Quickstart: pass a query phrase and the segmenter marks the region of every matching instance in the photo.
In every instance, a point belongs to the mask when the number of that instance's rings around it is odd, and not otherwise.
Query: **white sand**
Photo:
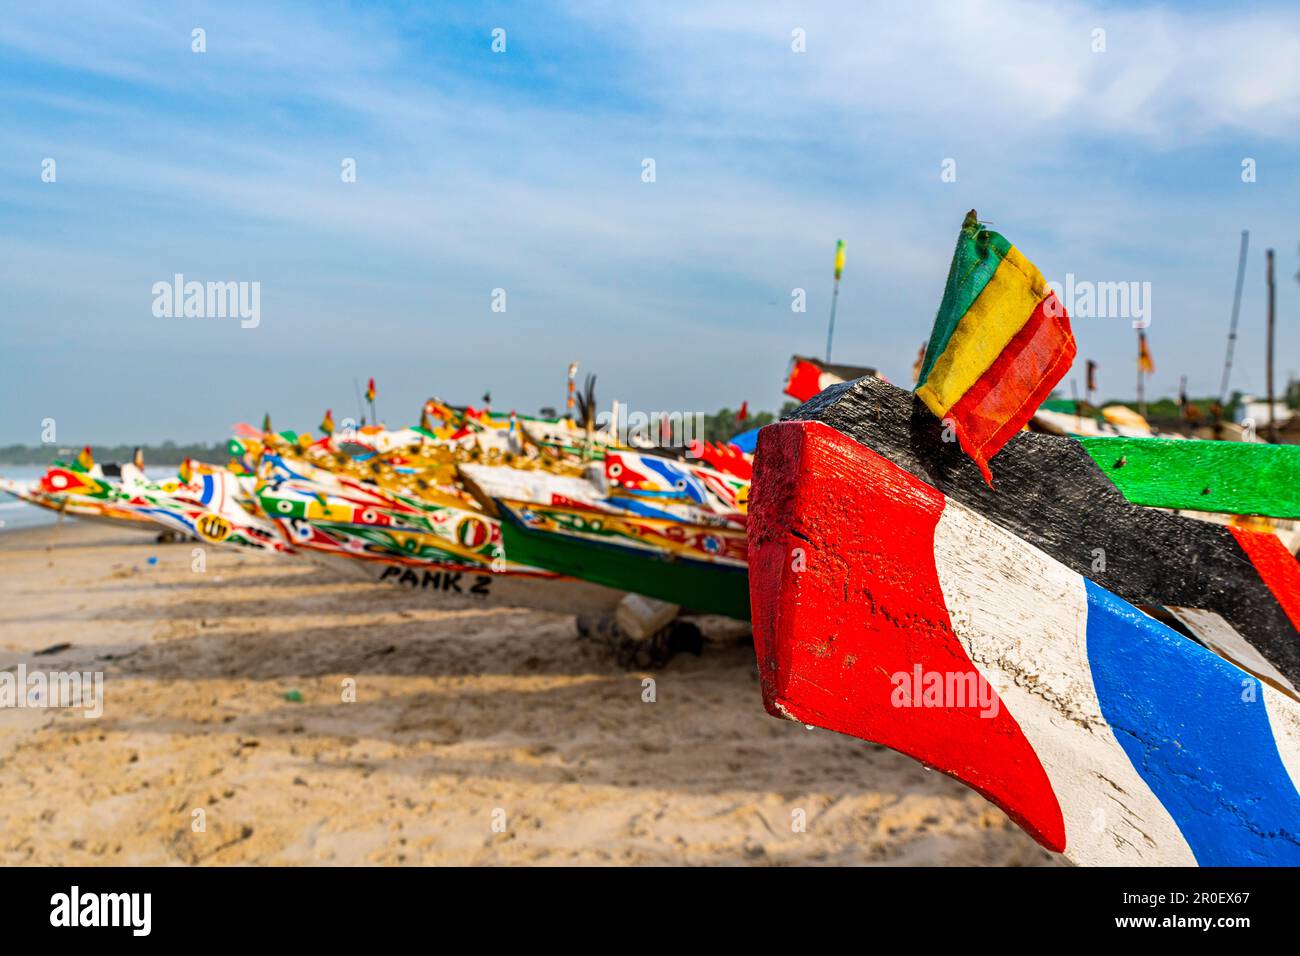
[[[628,673],[597,645],[579,640],[565,617],[528,611],[434,610],[419,594],[378,585],[334,582],[304,563],[208,550],[206,572],[191,571],[191,545],[160,545],[135,532],[68,521],[60,526],[0,534],[0,667],[105,672],[105,714],[93,721],[72,710],[0,709],[0,762],[4,783],[0,861],[7,864],[524,864],[528,863],[643,864],[1051,864],[1055,860],[978,795],[900,755],[856,740],[772,719],[762,708],[749,645],[709,645],[701,657],[678,656],[657,673]],[[642,703],[642,679],[656,680],[657,703]],[[66,640],[72,648],[39,658],[33,652]],[[356,680],[356,703],[341,700],[346,679]],[[799,809],[807,816],[806,833],[791,827]],[[192,829],[195,809],[205,811],[203,832]]]

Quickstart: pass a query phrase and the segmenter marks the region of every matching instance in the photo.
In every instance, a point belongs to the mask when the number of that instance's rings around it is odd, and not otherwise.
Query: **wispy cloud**
[[[465,398],[491,387],[498,403],[531,410],[560,400],[564,366],[575,357],[600,374],[603,394],[646,407],[774,406],[788,354],[821,349],[833,240],[850,242],[836,353],[904,378],[932,318],[957,222],[975,205],[1051,275],[1153,281],[1158,390],[1188,373],[1195,389],[1215,386],[1239,228],[1278,247],[1285,267],[1294,251],[1300,99],[1300,13],[1283,6],[1252,9],[1066,4],[750,4],[692,3],[463,8],[233,5],[18,8],[0,22],[0,284],[2,441],[30,441],[41,418],[57,413],[78,435],[99,440],[219,436],[231,420],[274,408],[277,420],[313,422],[323,406],[348,401],[353,376],[378,376],[389,412],[410,411],[430,392]],[[264,320],[257,330],[151,317],[149,285],[172,275],[262,281]],[[1097,319],[1077,324],[1082,353],[1103,363],[1103,385],[1121,394],[1131,378],[1132,329]],[[1247,332],[1240,353],[1240,384],[1259,385],[1260,340]],[[1287,330],[1279,341],[1284,371],[1300,340]],[[808,290],[809,313],[789,311],[794,287]],[[58,160],[58,183],[39,181],[44,156]],[[1240,182],[1244,156],[1258,160],[1258,183]],[[190,52],[192,28],[207,29],[207,54]],[[507,289],[508,313],[489,311],[492,289]],[[492,54],[490,30],[506,28],[508,52]],[[342,158],[357,159],[357,183],[340,181]],[[957,183],[939,181],[944,158],[957,161]],[[656,160],[657,182],[641,182],[642,158]],[[1245,311],[1259,307],[1255,261]],[[807,53],[791,51],[793,29],[806,31]],[[1292,284],[1282,283],[1282,311],[1295,306]],[[1094,30],[1105,29],[1105,53],[1093,52]],[[186,402],[157,403],[158,393],[190,396]]]

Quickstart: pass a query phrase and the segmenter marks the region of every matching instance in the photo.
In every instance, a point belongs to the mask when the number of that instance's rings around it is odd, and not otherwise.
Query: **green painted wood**
[[[1300,446],[1214,441],[1116,437],[1084,437],[1078,440],[1101,470],[1132,503],[1151,507],[1285,518],[1300,518]]]
[[[629,591],[680,605],[691,611],[717,614],[745,621],[749,621],[749,591],[747,568],[732,565],[673,559],[669,556],[639,548],[601,544],[526,527],[504,502],[497,501],[501,516],[502,544],[511,561],[548,570],[622,591]]]

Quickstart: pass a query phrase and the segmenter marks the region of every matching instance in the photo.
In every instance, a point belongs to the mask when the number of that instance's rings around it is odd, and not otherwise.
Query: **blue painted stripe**
[[[643,517],[665,519],[675,521],[682,521],[680,517],[669,512],[643,503],[631,497],[611,496],[605,499],[607,503]]]
[[[1091,582],[1085,580],[1088,601],[1087,648],[1094,682],[1103,715],[1140,776],[1168,811],[1201,865],[1300,865],[1300,798],[1279,755],[1259,681]]]
[[[194,523],[187,516],[180,512],[161,507],[147,508],[143,507],[138,510],[143,514],[167,524],[178,527],[182,530],[189,533],[193,536],[198,537],[198,533]]]
[[[656,473],[670,484],[677,493],[684,491],[697,503],[703,503],[705,499],[705,489],[701,481],[688,471],[663,459],[646,456],[641,459],[642,464],[649,470]]]
[[[213,499],[215,488],[215,478],[211,475],[203,475],[202,480],[203,489],[200,498],[202,504],[207,505],[211,503]]]

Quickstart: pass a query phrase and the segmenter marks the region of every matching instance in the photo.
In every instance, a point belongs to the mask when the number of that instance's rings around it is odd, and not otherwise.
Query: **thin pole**
[[[1278,440],[1276,428],[1274,401],[1274,352],[1275,306],[1274,251],[1270,248],[1266,252],[1267,312],[1267,351],[1266,363],[1267,399],[1269,406],[1269,423],[1268,427],[1269,441],[1276,444]]]
[[[826,360],[829,365],[831,359],[833,334],[839,286],[839,279],[835,278],[834,285],[828,332],[826,356]]]
[[[1219,397],[1219,405],[1224,407],[1227,397],[1227,391],[1237,335],[1237,328],[1244,278],[1249,238],[1249,232],[1243,229],[1242,234],[1237,274],[1227,347]]]
[[[1139,349],[1137,365],[1137,401],[1139,414],[1145,419],[1147,411],[1144,394],[1144,376],[1142,360],[1141,343],[1141,331],[1138,334]]]
[[[829,365],[831,361],[834,324],[838,297],[839,286],[845,259],[845,243],[841,238],[836,244],[834,267],[834,284],[827,340],[826,361]]]
[[[574,420],[575,397],[575,381],[578,368],[578,362],[571,362],[568,369],[567,376],[567,396],[565,417],[570,421]]]

